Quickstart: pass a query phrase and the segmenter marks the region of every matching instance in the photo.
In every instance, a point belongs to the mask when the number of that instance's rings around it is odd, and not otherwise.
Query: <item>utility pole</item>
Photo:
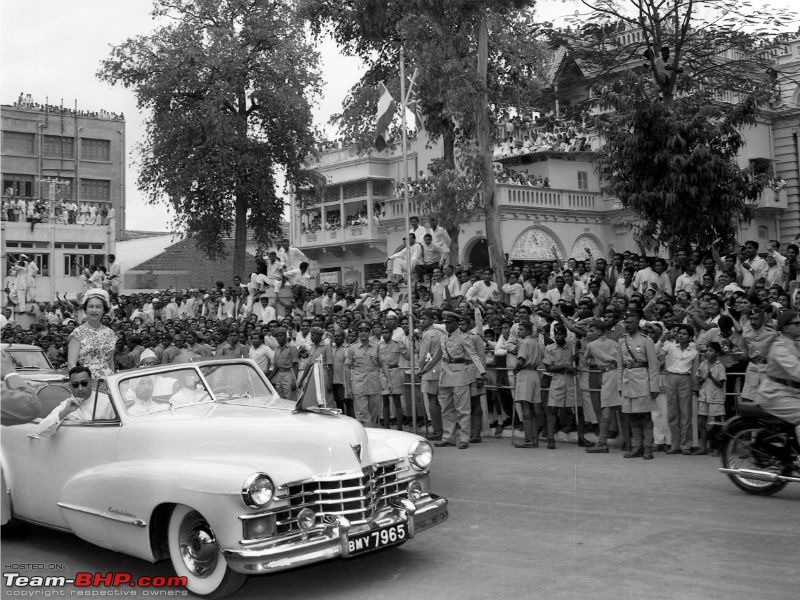
[[[51,284],[50,287],[50,302],[55,302],[56,286],[55,234],[55,227],[56,223],[55,214],[56,190],[56,186],[69,186],[69,181],[57,178],[49,177],[45,178],[40,178],[40,184],[47,184],[49,189],[48,193],[50,238],[49,245],[49,272]]]

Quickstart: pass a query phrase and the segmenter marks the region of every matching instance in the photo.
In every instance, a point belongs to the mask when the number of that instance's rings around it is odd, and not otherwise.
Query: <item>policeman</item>
[[[786,310],[777,317],[778,336],[769,349],[767,366],[759,387],[760,403],[765,410],[795,425],[798,437],[800,437],[800,314],[794,310]]]
[[[443,436],[441,441],[435,442],[436,447],[456,446],[456,424],[460,427],[460,440],[457,445],[459,449],[468,449],[471,430],[471,410],[470,387],[474,377],[469,365],[474,365],[478,374],[476,383],[483,387],[486,371],[469,336],[459,330],[460,314],[444,310],[443,316],[447,333],[433,357],[420,371],[421,376],[441,362],[441,371],[439,381],[439,401],[442,410],[443,424]]]
[[[425,404],[431,424],[432,432],[428,439],[432,441],[441,441],[443,431],[441,407],[438,400],[440,367],[436,364],[429,365],[432,359],[440,348],[440,344],[445,334],[433,324],[437,314],[434,310],[429,310],[422,313],[419,322],[422,332],[420,342],[418,347],[419,355],[418,363],[420,368],[421,391],[424,395]]]
[[[632,436],[632,445],[630,450],[624,453],[624,458],[642,457],[646,459],[653,459],[653,426],[651,411],[655,400],[660,392],[660,379],[659,364],[654,343],[651,338],[639,331],[639,323],[642,317],[640,313],[630,310],[625,316],[623,324],[626,332],[618,339],[618,370],[622,400],[622,411],[629,419]]]
[[[353,399],[356,418],[362,425],[374,427],[377,423],[380,406],[381,382],[378,372],[382,372],[385,379],[388,383],[388,393],[392,394],[391,380],[386,364],[382,362],[377,342],[370,341],[371,325],[366,321],[361,321],[357,328],[359,339],[347,348],[345,360],[345,396]]]
[[[269,377],[278,393],[279,397],[294,400],[295,398],[297,386],[297,374],[299,359],[298,351],[296,347],[287,343],[287,332],[285,328],[281,327],[276,330],[275,337],[278,343],[278,347],[275,351],[273,364]]]

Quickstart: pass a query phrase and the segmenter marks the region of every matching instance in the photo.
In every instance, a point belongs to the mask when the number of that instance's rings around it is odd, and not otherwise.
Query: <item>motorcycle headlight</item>
[[[251,508],[262,508],[270,503],[274,495],[275,486],[269,476],[263,473],[254,473],[247,478],[243,484],[241,494],[245,505]]]
[[[409,453],[409,461],[414,468],[421,470],[428,468],[431,463],[433,455],[433,449],[430,443],[424,440],[418,440],[412,447]]]

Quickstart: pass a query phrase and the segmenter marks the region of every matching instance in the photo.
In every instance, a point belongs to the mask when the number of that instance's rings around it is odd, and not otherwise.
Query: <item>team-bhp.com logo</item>
[[[14,572],[3,572],[3,578],[7,596],[12,587],[17,589],[24,588],[30,590],[37,588],[63,588],[71,585],[77,588],[146,588],[142,595],[148,595],[147,590],[152,590],[151,595],[162,595],[164,590],[171,588],[184,588],[187,584],[187,578],[183,576],[141,576],[135,577],[127,572],[112,572],[104,573],[78,572],[72,577],[49,575],[45,576],[33,575],[25,575]],[[97,595],[88,590],[75,590],[79,595]],[[187,594],[186,589],[174,591],[171,595],[178,591],[182,595]]]

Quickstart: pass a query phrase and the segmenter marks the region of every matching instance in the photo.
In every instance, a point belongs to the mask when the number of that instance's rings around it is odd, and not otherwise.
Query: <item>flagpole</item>
[[[402,143],[403,171],[403,186],[407,258],[406,262],[407,268],[407,278],[409,314],[409,350],[411,394],[410,392],[412,428],[413,432],[417,434],[417,425],[415,383],[414,327],[413,308],[411,251],[410,238],[410,210],[408,190],[409,181],[408,172],[406,111],[407,107],[404,53],[404,49],[401,45],[400,52],[400,68]]]

